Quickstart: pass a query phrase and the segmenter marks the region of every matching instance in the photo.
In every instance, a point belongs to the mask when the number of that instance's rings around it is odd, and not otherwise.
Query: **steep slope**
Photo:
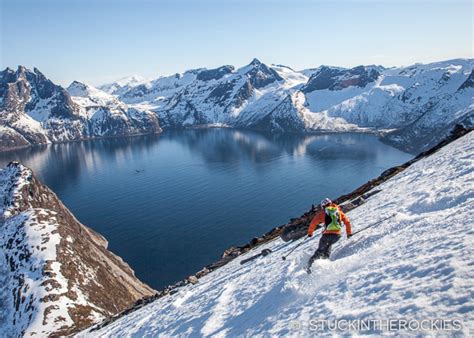
[[[312,276],[302,272],[301,268],[317,245],[317,239],[308,240],[284,262],[280,258],[293,246],[278,239],[263,245],[260,249],[271,249],[273,253],[242,266],[238,262],[256,253],[251,251],[201,278],[197,284],[184,286],[171,294],[141,308],[96,331],[83,332],[81,336],[163,335],[206,336],[263,335],[302,335],[335,333],[318,320],[365,320],[369,326],[358,331],[353,327],[336,333],[362,333],[382,334],[387,332],[387,324],[372,321],[394,319],[403,334],[445,334],[462,333],[466,335],[474,329],[474,311],[471,305],[474,273],[474,258],[472,220],[474,216],[474,134],[471,132],[427,157],[420,160],[378,187],[381,191],[373,194],[361,205],[348,213],[355,231],[370,227],[348,240],[344,238],[335,245],[331,261],[316,262]],[[440,331],[439,320],[445,320],[452,331]],[[415,332],[411,331],[403,321],[412,321]],[[431,320],[422,326],[416,320]],[[431,326],[436,319],[439,324]]]
[[[107,250],[107,241],[100,235],[78,222],[52,191],[39,182],[29,169],[16,162],[12,162],[0,172],[0,226],[2,230],[0,236],[0,336],[66,335],[75,332],[133,305],[138,299],[154,294],[153,290],[136,279],[130,267],[119,258]]]
[[[258,129],[279,132],[300,132],[305,131],[310,132],[316,130],[323,132],[346,131],[362,131],[363,129],[354,124],[350,124],[341,118],[331,118],[326,112],[318,113],[314,113],[305,107],[305,96],[300,92],[294,92],[285,98],[269,113],[257,122],[253,123],[251,126]]]
[[[386,135],[384,139],[388,142],[397,146],[401,146],[410,151],[414,151],[419,148],[425,149],[430,147],[438,140],[445,137],[455,125],[474,126],[474,69],[470,74],[466,80],[464,76],[468,74],[469,67],[462,67],[462,65],[451,65],[447,67],[443,64],[444,68],[440,67],[443,72],[437,84],[440,88],[436,94],[429,94],[433,96],[419,110],[421,114],[415,121],[401,128]],[[472,70],[473,63],[469,64]],[[444,89],[449,86],[449,90]]]
[[[151,112],[137,108],[131,108],[114,98],[91,87],[75,82],[70,87],[79,97],[72,98],[68,91],[49,80],[36,68],[32,71],[20,65],[16,71],[8,68],[0,72],[0,125],[2,133],[0,137],[0,151],[23,146],[78,140],[97,137],[141,134],[146,133],[153,133],[161,131],[156,115]],[[86,100],[85,95],[91,95]]]

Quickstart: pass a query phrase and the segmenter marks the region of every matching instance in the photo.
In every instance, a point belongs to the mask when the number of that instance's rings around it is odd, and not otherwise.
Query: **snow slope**
[[[242,266],[238,262],[256,253],[251,251],[199,280],[198,284],[185,286],[176,293],[158,300],[106,326],[98,331],[84,332],[80,336],[176,336],[205,336],[301,335],[330,333],[326,330],[311,331],[317,327],[310,324],[310,320],[327,319],[363,320],[392,319],[421,320],[434,319],[461,320],[463,334],[468,335],[474,328],[474,315],[472,282],[474,277],[474,228],[474,133],[471,132],[430,156],[419,161],[377,188],[383,190],[368,199],[366,203],[348,213],[355,231],[382,222],[348,240],[344,237],[335,245],[331,261],[316,262],[311,276],[306,274],[300,268],[316,248],[318,235],[307,241],[284,262],[281,258],[294,244],[285,243],[278,239],[257,249],[270,248],[274,253]],[[361,333],[383,334],[380,327],[375,326]],[[427,330],[422,333],[451,333],[446,331]],[[359,333],[353,329],[346,333]]]

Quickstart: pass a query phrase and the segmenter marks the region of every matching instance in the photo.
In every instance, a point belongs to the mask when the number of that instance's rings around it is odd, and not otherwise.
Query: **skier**
[[[329,198],[325,198],[321,203],[322,210],[314,216],[308,229],[308,237],[312,236],[318,224],[324,223],[324,230],[320,239],[318,248],[314,254],[310,259],[306,267],[306,272],[311,273],[311,266],[316,259],[328,259],[330,255],[330,251],[333,244],[339,240],[341,236],[342,223],[345,223],[347,238],[351,238],[352,234],[351,224],[349,219],[343,212],[339,206],[331,201]]]

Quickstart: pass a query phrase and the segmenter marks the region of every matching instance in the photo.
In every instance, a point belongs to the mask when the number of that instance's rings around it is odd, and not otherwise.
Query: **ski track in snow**
[[[185,286],[176,294],[162,298],[114,322],[98,331],[80,335],[111,336],[229,336],[280,335],[303,336],[318,333],[309,331],[309,320],[314,319],[458,319],[462,321],[464,336],[474,331],[473,281],[474,275],[473,223],[474,215],[474,133],[470,133],[442,149],[433,155],[416,163],[400,174],[380,186],[381,192],[369,198],[365,204],[348,213],[355,231],[376,223],[381,222],[348,240],[344,235],[334,247],[331,261],[315,262],[311,276],[302,272],[302,268],[318,245],[318,233],[289,256],[285,262],[280,258],[298,243],[287,245],[278,239],[244,255],[201,279],[198,284]],[[238,263],[265,248],[271,248],[273,253],[242,266]],[[363,333],[382,334],[387,332],[371,331]],[[297,331],[293,328],[296,321],[300,326]],[[428,331],[423,333],[446,333]],[[361,332],[344,332],[354,334]]]

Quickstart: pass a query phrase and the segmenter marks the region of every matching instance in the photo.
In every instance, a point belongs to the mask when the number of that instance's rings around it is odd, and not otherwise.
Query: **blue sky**
[[[19,64],[38,68],[55,82],[66,85],[74,79],[96,84],[135,74],[147,77],[156,77],[199,67],[215,67],[225,64],[246,65],[254,56],[267,63],[282,63],[299,70],[324,64],[343,66],[353,66],[361,64],[408,65],[417,62],[428,62],[461,57],[473,57],[473,1],[424,1],[358,0],[348,1],[252,0],[175,0],[169,1],[133,0],[1,0],[1,67],[15,67]]]

